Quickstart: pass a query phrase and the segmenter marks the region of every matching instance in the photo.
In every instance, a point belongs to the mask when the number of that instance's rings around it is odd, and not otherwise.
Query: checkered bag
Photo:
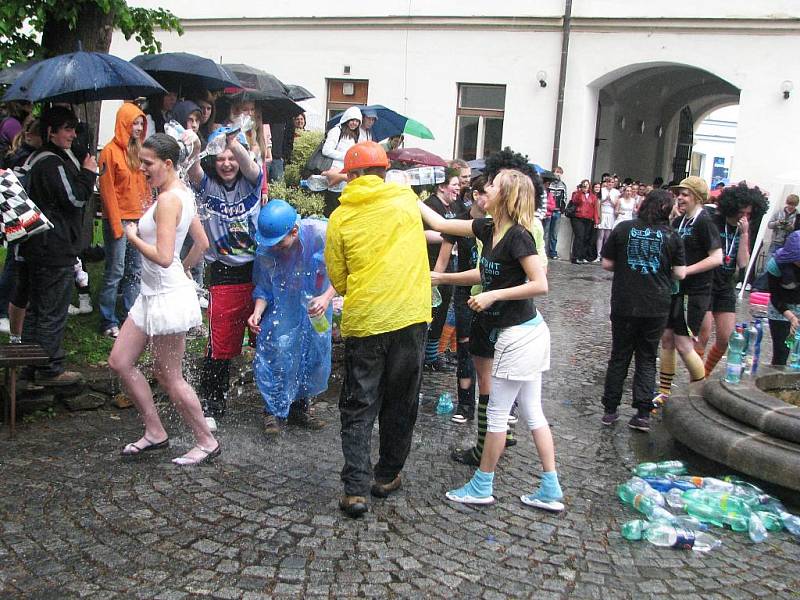
[[[0,224],[0,239],[6,247],[9,243],[15,242],[19,243],[34,235],[52,229],[53,225],[29,197],[24,187],[12,170],[0,170],[0,213],[2,217]]]

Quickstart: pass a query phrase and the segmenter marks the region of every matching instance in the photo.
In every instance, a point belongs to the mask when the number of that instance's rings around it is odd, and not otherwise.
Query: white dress
[[[633,213],[636,202],[635,196],[628,199],[621,197],[619,199],[619,213],[616,220],[615,225],[624,221],[631,220],[633,217]]]
[[[597,228],[600,229],[612,229],[615,221],[614,208],[613,202],[609,197],[600,201],[600,221]]]
[[[176,230],[175,245],[172,262],[166,269],[142,256],[141,291],[129,313],[135,324],[149,336],[183,333],[202,323],[202,315],[194,283],[184,272],[179,254],[191,223],[196,213],[194,197],[188,189],[182,188],[174,192],[182,201],[181,217]],[[157,201],[144,214],[139,222],[139,234],[142,240],[151,245],[156,244],[156,225],[154,217]]]

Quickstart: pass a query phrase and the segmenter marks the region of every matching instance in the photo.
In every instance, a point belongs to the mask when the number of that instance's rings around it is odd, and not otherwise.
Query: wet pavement
[[[636,516],[614,496],[614,488],[640,459],[696,458],[673,443],[657,422],[651,435],[631,431],[624,424],[633,411],[626,403],[619,423],[606,429],[600,425],[602,382],[611,336],[607,317],[610,276],[594,265],[572,265],[562,261],[551,264],[551,294],[537,302],[552,330],[552,369],[544,378],[545,412],[553,428],[566,510],[557,516],[524,506],[517,497],[534,489],[540,467],[529,435],[501,459],[495,482],[496,505],[475,509],[446,502],[443,492],[469,479],[473,469],[450,461],[450,448],[473,441],[473,429],[432,413],[436,395],[454,387],[455,373],[426,373],[423,402],[401,491],[388,499],[373,501],[365,518],[353,521],[339,512],[341,454],[334,386],[317,413],[330,422],[321,432],[291,430],[273,440],[261,433],[260,402],[251,382],[237,385],[219,435],[224,452],[213,465],[181,469],[168,462],[192,444],[186,429],[168,409],[172,449],[127,463],[118,456],[121,448],[141,435],[135,411],[112,409],[62,415],[20,426],[16,441],[0,440],[0,598],[339,598],[452,597],[497,599],[514,597],[559,598],[797,598],[800,545],[784,531],[755,546],[745,534],[715,529],[724,545],[707,555],[625,541],[619,534],[621,523]],[[697,459],[696,469],[715,468]],[[685,386],[685,372],[676,379]]]

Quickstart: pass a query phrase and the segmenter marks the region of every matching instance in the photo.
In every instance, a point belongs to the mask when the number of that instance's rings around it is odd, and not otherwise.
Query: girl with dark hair
[[[736,308],[735,277],[738,269],[745,269],[750,259],[750,240],[751,219],[758,223],[766,211],[767,203],[759,187],[750,188],[745,181],[737,185],[724,188],[717,200],[717,212],[712,219],[719,232],[723,255],[723,263],[713,271],[713,275],[710,306],[705,315],[698,342],[698,345],[703,351],[710,337],[712,326],[716,329],[715,341],[705,360],[705,377],[709,376],[727,349],[728,343],[735,326]]]
[[[208,246],[208,240],[196,212],[194,195],[179,179],[176,169],[180,156],[179,144],[166,134],[155,134],[146,140],[140,154],[141,168],[149,185],[160,190],[156,202],[149,207],[138,223],[130,222],[125,224],[126,235],[143,257],[141,292],[122,327],[108,360],[110,366],[120,378],[129,396],[137,408],[145,426],[144,435],[136,442],[126,445],[122,452],[123,456],[132,456],[169,447],[169,438],[157,413],[149,383],[135,364],[150,340],[154,361],[154,371],[159,384],[167,393],[195,437],[196,445],[188,452],[172,461],[178,465],[197,465],[220,455],[221,447],[210,431],[196,393],[183,377],[181,365],[185,349],[185,334],[189,329],[202,323],[202,317],[193,282],[184,271],[199,261]],[[182,264],[178,254],[188,232],[195,244]]]
[[[619,419],[618,410],[631,359],[635,355],[635,366],[632,390],[632,403],[637,412],[629,422],[629,427],[643,431],[649,431],[649,416],[653,403],[658,346],[667,321],[672,291],[672,281],[685,278],[685,257],[682,240],[669,226],[669,216],[675,199],[669,191],[657,190],[647,195],[640,207],[638,218],[621,222],[614,227],[602,251],[602,268],[614,273],[611,296],[612,349],[608,364],[602,401],[604,408],[603,425],[610,425]]]
[[[215,99],[212,93],[206,90],[196,95],[192,100],[201,109],[200,125],[197,134],[201,141],[201,148],[205,147],[209,135],[214,131],[215,113]]]

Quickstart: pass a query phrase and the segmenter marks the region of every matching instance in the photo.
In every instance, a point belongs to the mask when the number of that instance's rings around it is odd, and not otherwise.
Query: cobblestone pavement
[[[0,598],[254,598],[300,597],[627,598],[648,597],[703,598],[798,597],[800,546],[783,531],[757,547],[745,535],[719,530],[724,546],[706,555],[628,542],[619,535],[620,524],[634,515],[615,498],[614,487],[638,459],[682,456],[659,427],[650,436],[628,430],[624,419],[633,409],[623,406],[623,418],[612,428],[601,428],[599,399],[610,337],[606,310],[611,278],[597,267],[557,263],[551,269],[551,294],[538,303],[552,330],[552,369],[545,377],[545,411],[553,426],[567,510],[557,516],[523,506],[517,496],[534,488],[539,467],[529,436],[502,458],[495,482],[496,505],[475,509],[445,502],[443,492],[468,480],[473,470],[448,460],[451,447],[473,440],[473,430],[432,413],[433,399],[455,381],[452,373],[426,375],[425,396],[401,493],[374,503],[364,519],[353,521],[339,513],[341,455],[334,388],[319,412],[331,423],[320,433],[291,430],[276,440],[266,440],[260,430],[259,401],[251,383],[237,387],[219,436],[225,452],[212,466],[177,468],[167,460],[191,445],[189,435],[173,414],[169,422],[173,445],[170,453],[124,463],[117,453],[140,432],[135,412],[113,409],[71,414],[22,426],[16,441],[0,440]]]

